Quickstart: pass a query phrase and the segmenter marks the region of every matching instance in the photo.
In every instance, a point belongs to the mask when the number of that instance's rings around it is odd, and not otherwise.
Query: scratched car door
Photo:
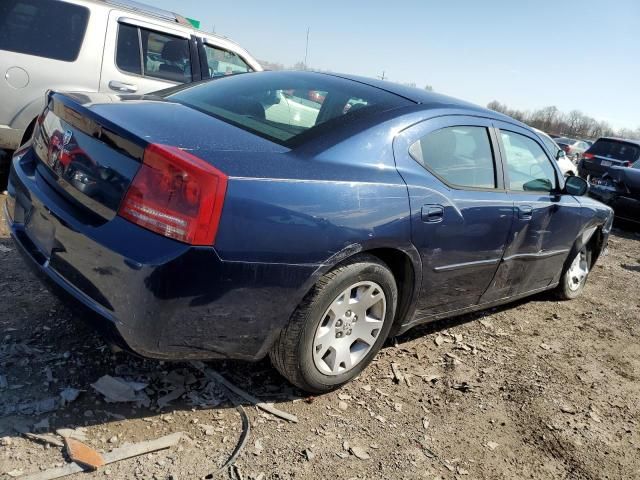
[[[532,133],[515,125],[496,123],[496,136],[499,142],[505,173],[505,183],[508,195],[514,202],[514,223],[502,263],[491,288],[482,300],[489,301],[543,289],[557,281],[564,263],[577,236],[581,220],[580,203],[573,196],[560,193],[562,174]]]
[[[424,121],[402,132],[393,143],[397,167],[408,186],[412,220],[412,239],[422,258],[423,270],[421,293],[418,303],[417,320],[474,305],[490,284],[501,260],[513,219],[513,203],[504,190],[502,170],[499,159],[494,153],[497,148],[495,135],[490,120],[477,117],[447,116]]]

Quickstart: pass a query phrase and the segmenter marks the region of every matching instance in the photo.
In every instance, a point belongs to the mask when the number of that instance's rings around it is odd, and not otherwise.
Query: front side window
[[[509,131],[502,131],[501,136],[504,147],[504,153],[509,179],[509,189],[515,191],[550,192],[556,188],[556,181],[555,170],[541,146],[529,137]]]
[[[210,78],[241,73],[253,72],[253,70],[240,56],[235,53],[216,47],[204,44],[204,49],[206,54]]]
[[[4,50],[69,62],[75,61],[79,54],[86,30],[89,17],[89,10],[84,7],[54,0],[1,0],[0,5],[0,50]]]
[[[447,183],[453,186],[489,189],[496,188],[496,170],[488,131],[485,127],[473,126],[456,126],[441,129],[426,135],[411,146],[409,152],[412,158]]]
[[[385,91],[355,82],[322,75],[288,72],[261,72],[250,75],[233,75],[219,78],[213,81],[195,85],[167,95],[169,99],[186,105],[260,136],[289,147],[294,147],[332,127],[345,126],[353,120],[378,112],[410,104],[408,100]]]
[[[192,74],[188,39],[165,34],[126,24],[119,24],[116,54],[116,64],[120,70],[138,75],[181,83],[188,83],[192,81]]]

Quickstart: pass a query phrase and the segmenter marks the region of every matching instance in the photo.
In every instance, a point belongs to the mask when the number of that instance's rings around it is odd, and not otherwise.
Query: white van
[[[146,93],[185,83],[223,75],[262,70],[260,64],[243,48],[226,38],[197,30],[185,19],[176,14],[126,0],[0,0],[0,149],[14,150],[31,137],[36,118],[44,107],[46,90],[124,93]]]

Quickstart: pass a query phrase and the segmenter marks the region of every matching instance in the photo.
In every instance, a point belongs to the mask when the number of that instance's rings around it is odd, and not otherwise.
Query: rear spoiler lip
[[[150,143],[146,140],[112,122],[107,118],[97,114],[85,106],[71,94],[67,94],[50,90],[47,94],[47,104],[45,111],[50,111],[62,120],[85,134],[90,136],[101,142],[106,144],[111,148],[136,160],[142,162],[144,151]]]

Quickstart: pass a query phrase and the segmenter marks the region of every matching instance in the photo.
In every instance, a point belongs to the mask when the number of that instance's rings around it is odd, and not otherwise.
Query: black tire
[[[556,296],[561,300],[571,300],[576,298],[582,294],[587,281],[591,266],[591,252],[587,245],[579,251],[573,254],[571,258],[567,260],[562,273],[558,287],[556,289]],[[583,256],[583,261],[586,263],[588,270],[585,276],[576,287],[575,277],[571,273],[571,266],[578,255]]]
[[[384,343],[392,326],[397,304],[397,286],[393,275],[387,266],[375,256],[360,253],[320,278],[316,284],[295,311],[285,329],[281,332],[270,353],[271,362],[279,372],[294,385],[310,393],[324,393],[334,390],[355,378],[371,361]],[[337,296],[351,285],[366,281],[374,282],[382,288],[386,298],[386,310],[382,326],[370,351],[351,370],[337,375],[325,375],[315,365],[312,352],[315,333],[325,313]]]

